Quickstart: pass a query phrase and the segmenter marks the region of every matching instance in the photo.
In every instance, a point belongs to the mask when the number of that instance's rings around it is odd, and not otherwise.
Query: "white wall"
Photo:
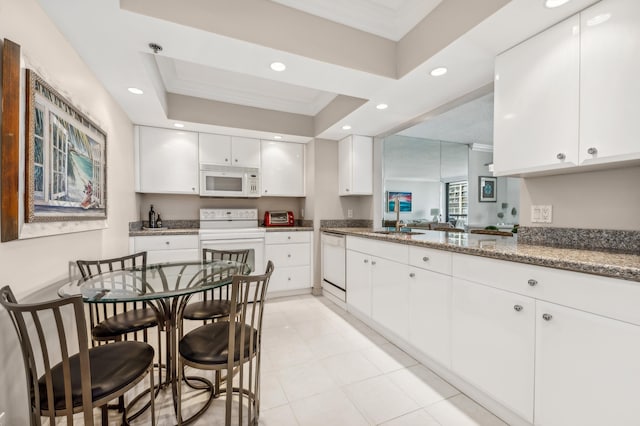
[[[108,229],[9,242],[0,244],[0,285],[11,285],[19,299],[67,276],[69,262],[79,258],[94,258],[120,255],[128,252],[128,222],[137,217],[136,198],[133,191],[133,126],[127,117],[43,12],[36,0],[1,0],[0,5],[0,38],[7,38],[20,45],[24,66],[34,69],[38,74],[66,97],[69,101],[92,119],[107,133],[108,195]],[[28,424],[24,371],[16,337],[5,310],[0,311],[0,355],[3,365],[0,371],[0,381],[5,387],[5,391],[0,392],[0,414],[5,413],[1,420],[8,425]],[[55,291],[46,291],[42,297],[56,297]],[[16,384],[10,392],[6,391],[9,382]]]
[[[640,167],[633,167],[573,174],[523,179],[520,201],[521,211],[521,224],[528,226],[541,226],[541,224],[531,224],[530,205],[553,205],[553,223],[545,226],[596,229],[640,230]]]
[[[485,164],[492,163],[493,154],[490,152],[484,152],[469,150],[468,198],[469,200],[469,212],[468,225],[471,227],[483,227],[492,224],[498,223],[497,211],[497,203],[479,202],[479,176],[493,176]]]

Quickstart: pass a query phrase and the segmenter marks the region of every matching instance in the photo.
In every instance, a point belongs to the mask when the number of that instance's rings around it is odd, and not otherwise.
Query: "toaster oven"
[[[292,211],[266,211],[264,217],[264,225],[268,227],[273,226],[294,226],[294,216]]]

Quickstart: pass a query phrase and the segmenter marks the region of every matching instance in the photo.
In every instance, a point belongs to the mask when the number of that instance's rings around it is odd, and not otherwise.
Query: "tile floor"
[[[469,426],[473,425],[492,426],[506,424],[470,399],[364,324],[326,299],[310,295],[272,300],[266,305],[263,330],[262,393],[260,424],[267,426],[293,426],[336,425],[345,426],[374,425],[397,426]],[[169,392],[163,392],[156,401],[156,423],[161,426],[175,424]],[[196,425],[224,425],[224,400],[214,401],[206,414],[198,419]],[[185,408],[185,414],[198,407],[201,396],[194,394]],[[146,414],[131,424],[150,424],[150,417]],[[120,424],[114,413],[110,419],[115,424]]]

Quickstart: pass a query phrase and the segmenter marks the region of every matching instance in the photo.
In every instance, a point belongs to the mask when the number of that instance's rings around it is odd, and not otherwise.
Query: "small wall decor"
[[[37,222],[106,219],[107,214],[106,167],[106,134],[31,70],[27,70],[26,80],[27,88],[26,115],[25,222]]]
[[[387,191],[387,212],[395,212],[395,203],[397,197],[399,201],[400,212],[412,212],[412,192],[401,192]]]
[[[493,177],[479,176],[479,202],[497,202],[497,178]]]

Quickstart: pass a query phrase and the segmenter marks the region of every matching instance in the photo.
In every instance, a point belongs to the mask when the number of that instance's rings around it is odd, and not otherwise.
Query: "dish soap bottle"
[[[157,215],[156,226],[158,228],[162,228],[162,220],[160,216],[160,214]]]
[[[150,209],[148,215],[148,224],[149,228],[155,228],[156,226],[156,213],[154,210],[153,204],[152,206],[151,204]]]

